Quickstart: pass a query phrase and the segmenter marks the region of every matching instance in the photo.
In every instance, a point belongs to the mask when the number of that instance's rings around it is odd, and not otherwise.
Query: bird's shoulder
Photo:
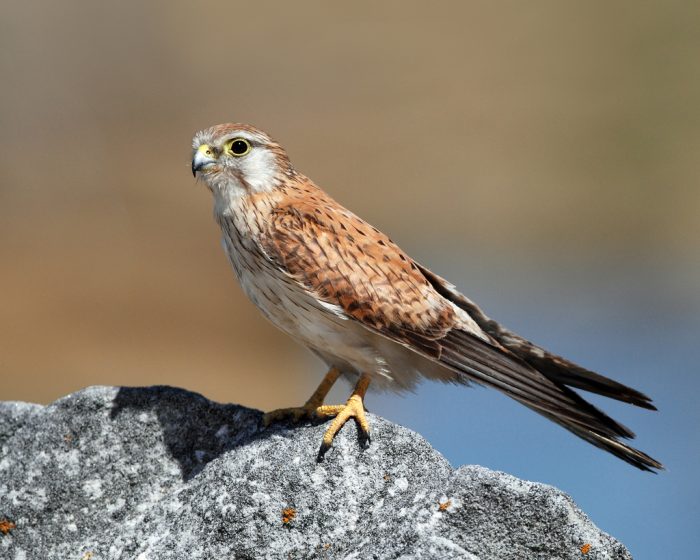
[[[271,211],[261,242],[265,251],[280,267],[321,300],[341,307],[347,315],[374,329],[413,332],[437,338],[454,326],[455,314],[453,307],[436,292],[422,273],[417,264],[386,235],[342,206],[307,179],[295,188],[288,188]]]

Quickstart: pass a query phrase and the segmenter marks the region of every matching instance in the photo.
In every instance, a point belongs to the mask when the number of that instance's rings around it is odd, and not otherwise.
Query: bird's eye
[[[239,157],[246,155],[251,149],[251,145],[247,140],[240,138],[236,138],[231,141],[229,146],[229,150],[232,155]]]

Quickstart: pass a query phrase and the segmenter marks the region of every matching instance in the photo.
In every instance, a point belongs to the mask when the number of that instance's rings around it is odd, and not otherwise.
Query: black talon
[[[317,462],[319,463],[323,462],[326,452],[330,449],[331,445],[326,443],[327,442],[322,442],[317,457]]]
[[[358,441],[362,449],[366,449],[371,443],[371,436],[369,431],[363,430],[358,424]]]

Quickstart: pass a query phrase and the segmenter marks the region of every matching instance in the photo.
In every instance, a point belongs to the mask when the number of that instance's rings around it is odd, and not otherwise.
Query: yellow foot
[[[298,407],[293,407],[277,409],[266,413],[263,416],[263,425],[268,426],[274,422],[290,419],[295,423],[299,422],[303,419],[312,419],[318,406],[305,404],[304,406]]]
[[[263,417],[263,424],[268,427],[272,422],[291,418],[294,422],[298,422],[303,419],[311,419],[315,417],[315,411],[322,405],[323,401],[333,385],[340,375],[340,371],[335,368],[331,368],[324,377],[316,390],[303,406],[287,408],[277,409],[267,413]]]
[[[361,375],[351,396],[345,405],[321,406],[315,410],[315,415],[320,418],[326,418],[335,417],[324,434],[317,458],[318,463],[322,461],[326,453],[332,445],[334,438],[347,421],[351,418],[355,419],[358,429],[358,435],[363,445],[369,445],[370,441],[369,423],[366,418],[363,399],[370,381],[369,376],[365,374]]]

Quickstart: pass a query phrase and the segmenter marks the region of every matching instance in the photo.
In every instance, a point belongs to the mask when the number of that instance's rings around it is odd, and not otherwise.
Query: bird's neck
[[[277,189],[266,192],[251,192],[240,189],[228,189],[214,194],[214,216],[222,227],[226,223],[234,226],[240,236],[244,238],[255,238],[260,235],[272,212],[279,202],[283,194]]]

